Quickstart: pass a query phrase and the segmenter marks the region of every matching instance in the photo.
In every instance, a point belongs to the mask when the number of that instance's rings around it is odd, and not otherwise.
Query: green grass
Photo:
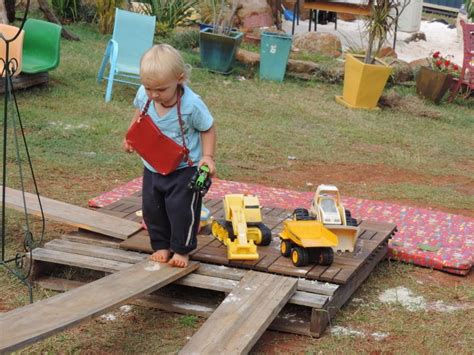
[[[340,177],[343,195],[392,200],[472,214],[474,203],[472,192],[474,163],[474,103],[473,99],[437,106],[416,100],[414,88],[394,88],[402,97],[404,105],[378,111],[349,110],[335,103],[334,96],[342,92],[342,86],[315,81],[286,80],[283,84],[261,81],[241,65],[231,76],[216,75],[199,68],[199,55],[191,51],[183,53],[187,62],[194,66],[190,85],[206,102],[215,118],[218,132],[217,164],[220,178],[255,182],[298,189],[309,189],[304,182],[323,183],[326,171],[336,175],[341,167],[368,167],[373,169],[363,181],[352,181],[350,175]],[[104,103],[105,84],[96,83],[97,72],[109,36],[103,36],[89,25],[75,25],[70,28],[82,38],[80,42],[61,41],[61,66],[50,73],[50,81],[47,85],[18,92],[17,96],[40,191],[45,196],[84,206],[88,199],[139,176],[143,169],[138,157],[121,152],[121,142],[133,113],[132,103],[136,88],[115,83],[112,103]],[[301,351],[329,353],[384,351],[388,352],[435,353],[454,352],[467,353],[474,347],[470,328],[473,310],[450,313],[409,312],[396,305],[379,304],[376,297],[383,289],[403,285],[433,301],[439,300],[473,302],[472,287],[448,288],[415,282],[420,269],[405,265],[382,263],[354,297],[364,298],[364,305],[351,304],[338,315],[333,324],[368,332],[377,331],[390,333],[389,340],[378,342],[370,338],[326,336],[320,339],[292,337]],[[28,347],[27,352],[176,352],[195,331],[203,320],[192,316],[183,316],[137,307],[131,313],[119,315],[116,322],[107,322],[97,319]],[[27,303],[26,289],[2,268],[0,272],[0,311],[12,309]],[[11,213],[7,218],[9,231],[7,245],[9,254],[20,249],[22,232],[18,224],[19,214]],[[48,222],[46,240],[55,239],[71,228]],[[406,181],[376,178],[385,170],[407,176]],[[10,159],[11,185],[17,186],[19,178]],[[36,300],[54,294],[35,288]],[[314,180],[305,180],[307,170],[315,172]],[[247,80],[237,80],[237,74],[246,76]],[[298,160],[289,162],[287,156],[296,156]],[[40,231],[35,223],[35,236]]]

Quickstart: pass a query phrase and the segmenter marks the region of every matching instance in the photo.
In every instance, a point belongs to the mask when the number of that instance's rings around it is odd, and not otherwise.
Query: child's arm
[[[206,164],[209,168],[211,176],[216,175],[216,166],[214,161],[214,157],[216,145],[216,132],[214,124],[206,131],[201,131],[200,135],[201,139],[202,157],[199,163],[199,167]]]
[[[133,152],[134,151],[132,147],[130,146],[126,140],[125,136],[123,139],[122,146],[123,150],[129,153]],[[129,128],[133,125],[132,124],[140,118],[140,111],[137,109],[136,109],[133,117],[130,123]]]

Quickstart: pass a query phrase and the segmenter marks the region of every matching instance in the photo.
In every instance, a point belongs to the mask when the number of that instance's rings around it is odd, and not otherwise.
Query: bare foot
[[[171,266],[184,268],[188,266],[189,260],[189,255],[182,255],[175,253],[172,258],[168,262]]]
[[[163,263],[167,263],[170,259],[171,253],[169,249],[160,249],[162,250],[158,250],[155,252],[150,256],[150,260],[157,262]]]

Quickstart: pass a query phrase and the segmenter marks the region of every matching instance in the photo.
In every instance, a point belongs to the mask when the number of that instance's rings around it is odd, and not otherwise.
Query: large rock
[[[239,3],[241,7],[237,12],[236,17],[236,24],[245,32],[251,32],[253,28],[266,27],[271,27],[274,23],[273,15],[271,7],[268,4],[266,0],[240,0]]]
[[[328,33],[318,32],[310,32],[305,34],[297,35],[295,38],[293,43],[295,47],[300,49],[311,53],[315,53],[331,57],[339,57],[342,52],[342,45],[340,39],[336,36],[332,34]]]
[[[409,65],[412,69],[413,70],[417,70],[422,66],[429,67],[430,65],[430,59],[428,58],[421,58],[410,62]]]
[[[393,83],[397,84],[406,82],[414,80],[414,71],[411,67],[408,62],[395,58],[387,57],[382,60],[393,68],[391,76]]]
[[[383,58],[388,57],[397,58],[398,56],[394,49],[391,47],[385,47],[381,48],[377,55],[378,58]]]

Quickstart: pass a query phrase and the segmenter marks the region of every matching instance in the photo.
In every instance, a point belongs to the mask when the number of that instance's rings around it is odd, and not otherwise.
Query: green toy
[[[188,185],[188,189],[190,190],[197,191],[204,195],[209,189],[212,183],[210,176],[210,171],[208,166],[206,165],[202,165],[196,172],[191,179]]]

